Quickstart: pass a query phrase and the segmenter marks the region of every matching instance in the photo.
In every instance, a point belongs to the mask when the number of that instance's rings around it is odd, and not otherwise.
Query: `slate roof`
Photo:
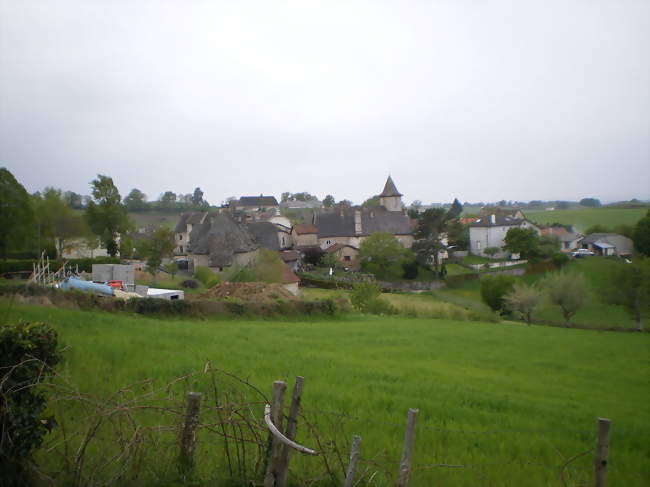
[[[277,199],[273,196],[264,196],[242,196],[236,204],[235,206],[250,207],[262,208],[266,207],[275,206],[279,206]]]
[[[485,227],[508,226],[518,226],[522,224],[526,220],[513,218],[509,216],[504,216],[500,214],[495,215],[490,215],[479,218],[468,226],[473,227]],[[492,222],[492,216],[496,217],[495,218],[495,223]]]
[[[180,233],[185,232],[187,228],[187,224],[197,225],[201,223],[201,222],[207,214],[207,212],[187,212],[181,214],[178,222],[175,228],[175,233]]]
[[[606,237],[623,237],[619,234],[611,233],[593,233],[583,238],[582,243],[585,244],[591,244],[599,241],[608,242]]]
[[[382,197],[391,197],[396,196],[401,197],[402,195],[397,189],[390,175],[389,175],[385,184],[385,186],[382,192],[379,196]]]
[[[280,250],[278,235],[278,229],[276,225],[270,222],[251,222],[245,226],[255,239],[259,245],[261,247],[272,250]]]
[[[355,246],[339,243],[334,243],[334,244],[324,250],[327,253],[332,253],[337,251],[343,248],[347,247],[351,248],[355,250],[358,250],[358,248],[354,247]]]
[[[188,249],[188,253],[209,255],[209,266],[214,267],[223,267],[231,265],[234,254],[253,251],[259,247],[252,234],[243,225],[239,225],[227,214],[214,213],[207,216],[203,223],[193,228],[190,234],[190,243]]]
[[[391,212],[382,207],[364,208],[357,208],[341,209],[320,212],[317,217],[316,224],[319,238],[330,237],[357,236],[365,236],[382,232],[398,235],[410,235],[413,231],[409,217],[401,212]],[[357,234],[355,230],[355,210],[360,212],[362,226],[361,233]]]
[[[296,261],[298,260],[300,256],[298,252],[294,250],[285,250],[287,251],[282,251],[279,253],[281,258],[285,263],[290,262]]]
[[[296,224],[292,227],[296,234],[300,235],[311,234],[316,234],[318,233],[318,229],[315,225],[311,224]]]

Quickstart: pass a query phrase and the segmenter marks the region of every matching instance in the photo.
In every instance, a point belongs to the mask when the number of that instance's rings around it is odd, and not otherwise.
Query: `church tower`
[[[389,211],[403,211],[403,205],[401,199],[402,194],[398,192],[398,191],[390,175],[389,175],[382,193],[380,195],[380,204],[385,207]]]

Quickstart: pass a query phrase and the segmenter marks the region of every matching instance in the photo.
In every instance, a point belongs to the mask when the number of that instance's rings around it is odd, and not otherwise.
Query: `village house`
[[[232,209],[248,213],[257,212],[265,212],[271,210],[279,210],[280,206],[277,200],[274,196],[267,196],[262,195],[258,196],[243,196],[238,200],[230,204]]]
[[[413,243],[413,228],[411,220],[406,213],[401,199],[402,195],[397,189],[390,175],[380,196],[380,206],[367,208],[363,207],[343,208],[324,210],[314,215],[313,224],[317,229],[317,243],[323,251],[333,253],[344,263],[352,262],[356,257],[360,246],[364,239],[375,233],[388,233],[392,235],[406,248],[410,248]],[[313,242],[313,233],[306,233],[307,227],[298,230],[302,235],[302,242]]]
[[[593,233],[583,238],[580,243],[581,247],[592,251],[598,255],[605,256],[617,255],[620,256],[628,256],[632,254],[634,249],[633,241],[629,238],[619,234],[611,233]]]
[[[470,252],[475,255],[482,256],[488,256],[484,251],[489,248],[495,248],[499,250],[490,257],[499,258],[506,257],[508,254],[503,249],[507,232],[512,228],[533,228],[539,235],[540,229],[527,220],[519,209],[512,212],[497,212],[487,215],[482,216],[469,225]]]
[[[542,228],[540,231],[542,236],[552,236],[557,237],[560,243],[560,252],[565,253],[569,253],[575,249],[579,248],[581,240],[583,237],[581,234],[568,230],[564,227],[554,227]]]

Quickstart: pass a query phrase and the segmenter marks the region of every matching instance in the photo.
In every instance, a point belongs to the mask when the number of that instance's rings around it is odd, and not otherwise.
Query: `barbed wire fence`
[[[561,487],[593,486],[607,487],[610,420],[597,419],[597,433],[581,434],[585,447],[569,454],[558,452],[558,462],[550,462],[518,455],[503,461],[488,462],[460,461],[418,451],[417,432],[432,431],[445,435],[475,439],[481,437],[512,435],[540,436],[566,433],[560,429],[473,429],[451,428],[418,422],[418,410],[410,409],[404,421],[383,421],[373,417],[355,416],[344,412],[302,407],[303,378],[297,377],[288,405],[284,404],[286,382],[276,380],[269,394],[245,379],[207,363],[202,370],[185,374],[160,387],[151,379],[143,379],[106,396],[98,397],[81,391],[63,374],[52,373],[52,378],[36,386],[48,390],[49,408],[57,425],[36,454],[33,471],[43,485],[107,486],[128,483],[162,483],[170,479],[214,481],[226,479],[249,486],[282,487],[289,485],[343,485],[347,487],[366,485],[395,485],[399,487],[430,485],[432,477],[461,474],[471,476],[472,480],[464,485],[490,485],[489,469],[542,470]],[[364,433],[372,439],[372,430],[392,430],[396,439],[395,448],[383,449],[363,442]],[[640,486],[648,477],[646,472],[625,472],[627,476],[638,477]],[[17,391],[0,389],[1,396]],[[11,374],[13,370],[2,370],[0,377]]]

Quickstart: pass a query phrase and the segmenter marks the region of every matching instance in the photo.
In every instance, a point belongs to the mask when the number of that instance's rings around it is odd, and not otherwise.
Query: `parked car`
[[[582,248],[581,249],[577,249],[576,251],[571,252],[571,256],[576,257],[576,258],[588,256],[592,256],[597,255],[592,251],[588,249]]]

